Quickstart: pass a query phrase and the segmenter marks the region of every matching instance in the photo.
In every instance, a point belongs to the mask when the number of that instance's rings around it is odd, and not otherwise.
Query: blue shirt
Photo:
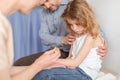
[[[61,40],[63,36],[67,35],[67,30],[66,32],[65,24],[61,17],[60,17],[64,11],[64,10],[66,7],[68,3],[69,2],[72,0],[62,0],[61,4],[60,5],[57,10],[53,11],[45,10],[46,9],[41,9],[40,17],[41,21],[41,27],[39,33],[41,39],[43,51],[44,51],[51,48],[56,47],[58,47],[63,50],[68,52],[69,51],[69,47],[71,46],[65,45],[64,45],[60,42],[63,40]]]

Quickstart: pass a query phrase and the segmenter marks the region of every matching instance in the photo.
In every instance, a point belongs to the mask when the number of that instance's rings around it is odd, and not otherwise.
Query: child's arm
[[[68,66],[66,67],[71,67],[71,66],[75,67],[79,66],[86,57],[88,54],[91,48],[93,48],[94,42],[95,44],[95,39],[93,39],[89,34],[86,38],[86,39],[83,45],[75,59],[70,58],[72,59],[59,59],[57,62],[61,64]]]

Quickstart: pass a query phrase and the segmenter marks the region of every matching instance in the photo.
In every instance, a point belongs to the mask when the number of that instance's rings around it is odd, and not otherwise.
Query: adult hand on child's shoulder
[[[99,53],[97,54],[101,56],[101,59],[104,59],[106,55],[108,48],[107,50],[107,46],[106,42],[103,42],[105,43],[100,46],[98,46],[97,53]]]

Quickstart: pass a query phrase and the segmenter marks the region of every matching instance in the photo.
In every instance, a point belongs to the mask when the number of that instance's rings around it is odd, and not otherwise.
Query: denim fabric
[[[78,68],[74,69],[62,68],[55,68],[48,70],[44,70],[38,73],[33,79],[34,80],[92,80],[91,77],[88,76],[82,69]]]

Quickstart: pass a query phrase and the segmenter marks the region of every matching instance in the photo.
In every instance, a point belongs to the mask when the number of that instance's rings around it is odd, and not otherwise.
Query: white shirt
[[[12,32],[11,27],[5,16],[0,12],[0,70],[7,68],[5,67],[10,67],[12,65],[13,59],[13,45],[12,36]]]
[[[84,73],[85,72],[94,80],[96,78],[101,67],[101,64],[102,60],[101,60],[99,55],[97,55],[97,51],[95,50],[98,48],[92,48],[87,56],[79,66],[83,71],[84,69]],[[72,58],[74,59],[77,55],[81,48],[84,43],[85,39],[87,35],[84,35],[78,38],[76,38],[75,42],[73,44],[72,56],[74,56]]]

